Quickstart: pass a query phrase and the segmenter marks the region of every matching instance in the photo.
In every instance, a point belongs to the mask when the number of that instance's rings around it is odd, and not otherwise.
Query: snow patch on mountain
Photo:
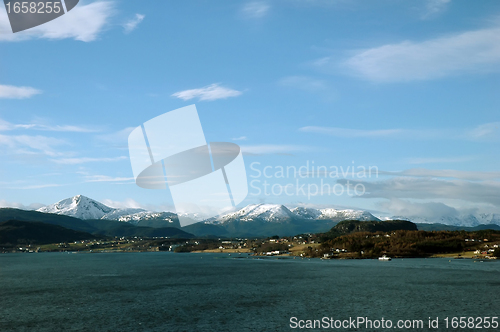
[[[82,195],[78,195],[74,197],[62,200],[54,204],[38,209],[39,212],[58,214],[70,216],[85,220],[92,219],[114,220],[136,224],[142,221],[155,220],[163,220],[173,225],[178,225],[178,219],[176,213],[166,212],[153,212],[138,208],[114,209]]]
[[[37,210],[38,212],[58,214],[70,216],[82,219],[100,219],[107,214],[116,210],[82,195],[78,195],[73,197],[62,200],[54,204],[43,207]]]
[[[206,223],[217,224],[224,224],[231,221],[263,221],[281,223],[289,222],[292,219],[296,217],[296,215],[283,205],[267,204],[251,204],[235,212],[231,212],[218,217],[212,218],[206,221]]]

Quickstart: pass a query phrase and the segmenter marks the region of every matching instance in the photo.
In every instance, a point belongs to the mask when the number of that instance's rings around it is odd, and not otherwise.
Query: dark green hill
[[[343,234],[347,234],[355,232],[375,232],[379,231],[384,232],[388,232],[398,230],[418,230],[417,225],[409,221],[403,220],[372,221],[345,220],[338,223],[334,228]]]
[[[205,237],[209,236],[218,237],[227,237],[228,233],[224,227],[210,224],[206,224],[202,222],[198,222],[187,226],[182,227],[183,230],[199,237]]]
[[[368,232],[372,233],[379,232],[389,232],[399,230],[418,230],[417,225],[409,221],[403,220],[372,221],[345,220],[340,222],[332,228],[322,236],[324,240],[334,238],[343,235],[360,232]]]
[[[51,243],[70,242],[84,240],[94,239],[97,237],[89,233],[68,229],[57,225],[53,225],[39,222],[30,222],[15,220],[6,221],[0,222],[0,245],[4,247],[8,247],[21,244],[25,245],[32,244],[46,244]]]
[[[148,237],[165,237],[188,238],[192,238],[193,235],[177,228],[171,227],[163,227],[159,228],[135,226],[129,223],[111,220],[83,220],[76,218],[62,215],[45,213],[9,208],[0,208],[0,221],[17,220],[27,222],[39,222],[47,224],[56,225],[72,230],[90,233],[103,236],[131,237],[135,236]]]
[[[48,224],[57,225],[74,230],[92,233],[97,229],[90,225],[86,222],[80,219],[68,216],[53,214],[51,214],[34,211],[23,210],[11,208],[0,208],[0,222],[11,220],[16,220],[32,222],[42,222]]]
[[[163,237],[186,238],[193,238],[193,235],[175,227],[163,227],[159,228],[136,226],[132,224],[125,222],[110,220],[85,220],[92,227],[97,230],[92,233],[109,236],[124,237],[131,237],[135,236],[148,237]]]

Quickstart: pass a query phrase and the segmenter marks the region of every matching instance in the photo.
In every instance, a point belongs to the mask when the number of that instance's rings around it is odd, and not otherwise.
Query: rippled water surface
[[[0,297],[2,305],[0,320],[0,331],[290,331],[290,317],[304,320],[330,317],[342,320],[360,316],[375,320],[385,318],[395,322],[400,319],[421,319],[427,324],[429,317],[440,317],[441,327],[437,330],[444,330],[444,317],[464,316],[469,317],[500,316],[500,261],[483,262],[470,260],[426,259],[396,259],[386,263],[376,260],[258,259],[250,257],[220,254],[128,253],[72,254],[64,253],[41,253],[37,254],[0,254]],[[345,329],[345,331],[370,331],[375,329]]]

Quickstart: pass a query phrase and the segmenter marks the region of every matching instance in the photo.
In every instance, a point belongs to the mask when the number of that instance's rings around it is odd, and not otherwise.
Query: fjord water
[[[389,262],[374,260],[263,259],[223,254],[181,254],[161,253],[64,253],[8,254],[0,255],[0,289],[2,306],[0,320],[0,331],[290,331],[290,318],[307,319],[366,317],[370,319],[421,319],[427,324],[429,317],[442,319],[457,316],[471,317],[500,316],[500,261],[482,262],[463,259],[396,259]],[[371,331],[363,328],[357,331]]]

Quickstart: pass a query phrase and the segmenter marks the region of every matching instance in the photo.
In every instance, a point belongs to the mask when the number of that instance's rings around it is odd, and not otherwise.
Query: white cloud
[[[323,134],[339,137],[355,138],[362,137],[366,137],[370,138],[377,137],[393,137],[402,134],[404,131],[400,129],[371,130],[364,130],[330,127],[308,126],[300,128],[299,127],[299,131],[304,132]]]
[[[441,13],[446,10],[451,0],[427,0],[425,6],[425,10],[422,16],[422,19],[429,19],[437,16]]]
[[[241,149],[244,154],[251,155],[274,154],[291,154],[292,152],[311,151],[311,147],[296,145],[281,145],[265,144],[260,145],[242,146],[241,145]]]
[[[23,86],[19,87],[7,85],[0,85],[0,99],[23,99],[30,98],[35,95],[43,93],[42,92],[42,91],[31,87],[27,87]],[[1,39],[1,33],[0,35],[0,41]]]
[[[334,127],[312,126],[307,126],[297,129],[301,132],[313,133],[348,138],[380,138],[389,137],[403,139],[419,139],[464,140],[469,141],[486,140],[490,141],[500,139],[500,122],[494,122],[485,124],[479,125],[472,129],[466,128],[414,129],[355,129]],[[453,162],[459,160],[456,158],[443,158],[434,160],[430,159],[427,160],[415,158],[411,163],[440,162]],[[464,157],[460,157],[460,161],[464,161]],[[471,158],[467,156],[467,161]]]
[[[49,156],[57,156],[61,154],[56,147],[66,144],[64,140],[43,136],[38,135],[34,136],[24,135],[0,135],[0,147],[3,146],[8,149],[9,153],[20,154],[25,154],[42,153]]]
[[[475,128],[469,132],[468,136],[473,139],[492,139],[499,138],[500,136],[500,122],[492,122],[494,123],[489,123],[480,125]]]
[[[86,157],[74,158],[70,158],[52,159],[53,162],[60,164],[72,165],[79,164],[95,162],[114,162],[127,159],[129,158],[125,156],[119,156],[121,157],[103,158],[94,158]]]
[[[130,134],[135,128],[136,127],[127,127],[123,129],[113,133],[98,135],[95,137],[102,141],[115,146],[128,147],[128,137]]]
[[[245,18],[250,19],[260,19],[264,17],[268,14],[270,7],[266,2],[258,1],[252,1],[254,2],[249,2],[244,5],[241,9],[241,12]]]
[[[468,156],[464,156],[462,157],[449,157],[427,158],[410,158],[406,161],[410,164],[421,164],[440,163],[459,163],[469,161],[473,159],[472,157]]]
[[[377,173],[380,175],[389,175],[398,176],[413,177],[436,178],[456,179],[476,181],[500,180],[500,172],[492,172],[470,171],[463,171],[448,169],[440,170],[420,168],[414,168],[401,171],[382,171],[382,170]]]
[[[44,131],[63,132],[89,133],[90,133],[99,131],[97,129],[93,129],[81,126],[65,125],[48,125],[36,123],[26,124],[13,124],[2,119],[0,119],[0,131],[13,130],[24,129],[28,130],[28,129]]]
[[[337,91],[330,86],[327,82],[323,80],[305,76],[289,76],[281,79],[279,82],[280,85],[286,87],[301,90],[310,93],[318,94],[331,99],[337,97]]]
[[[14,34],[11,29],[6,12],[2,7],[0,10],[0,41],[18,41],[36,38],[45,39],[65,39],[69,38],[86,42],[94,41],[106,26],[114,11],[113,6],[113,2],[98,1],[86,5],[80,4],[64,15],[44,24]]]
[[[455,217],[460,215],[458,210],[441,202],[412,202],[395,198],[381,203],[381,207],[389,211],[396,216],[405,216],[409,217],[416,216],[420,218],[425,218],[434,219],[442,217]]]
[[[122,201],[116,201],[109,199],[105,199],[101,201],[104,205],[114,208],[121,209],[133,208],[138,209],[143,209],[143,205],[142,205],[136,201],[130,198],[129,198]]]
[[[135,14],[134,18],[130,19],[130,20],[123,24],[124,31],[125,33],[129,33],[136,29],[140,23],[144,20],[145,16],[146,15],[140,14]]]
[[[407,199],[438,200],[446,199],[451,200],[458,200],[477,203],[487,203],[495,206],[500,207],[500,182],[491,180],[478,182],[459,180],[434,179],[429,178],[396,177],[391,179],[379,181],[360,181],[350,180],[349,185],[354,186],[358,184],[362,184],[366,190],[365,194],[358,197],[365,198]],[[347,180],[343,179],[337,181],[343,185],[347,185]]]
[[[48,183],[49,184],[30,185],[14,187],[9,187],[6,189],[28,190],[39,189],[47,188],[64,186],[64,184],[60,184]]]
[[[35,210],[45,205],[38,203],[31,203],[31,204],[27,206],[21,203],[17,202],[13,202],[7,201],[2,199],[1,201],[0,199],[0,208],[13,208],[25,210]]]
[[[389,44],[365,50],[359,51],[341,65],[346,68],[354,74],[364,79],[376,82],[399,82],[436,79],[452,75],[467,73],[477,73],[496,72],[500,70],[500,28],[495,27],[480,30],[470,31],[439,38],[431,39],[420,42],[405,41],[397,44]],[[332,61],[322,61],[319,67],[332,66]]]
[[[128,182],[132,181],[133,182],[135,181],[134,177],[113,177],[102,175],[91,175],[87,176],[86,177],[86,182]]]
[[[240,137],[232,138],[233,141],[236,141],[247,140],[247,137],[246,136],[242,136]]]
[[[243,92],[235,90],[229,88],[223,87],[218,84],[212,84],[202,88],[186,90],[174,93],[172,96],[183,100],[189,100],[197,98],[201,101],[205,100],[207,101],[211,101],[219,99],[225,99],[231,97],[235,97],[241,95]]]

